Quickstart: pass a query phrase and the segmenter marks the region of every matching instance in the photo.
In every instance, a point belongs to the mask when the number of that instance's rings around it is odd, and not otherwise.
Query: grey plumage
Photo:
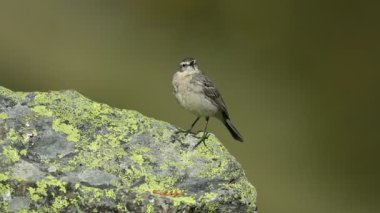
[[[200,117],[205,117],[207,122],[209,118],[211,116],[215,117],[222,121],[232,135],[234,139],[243,142],[242,136],[241,135],[232,123],[225,103],[221,95],[210,79],[199,70],[195,59],[191,58],[185,58],[180,64],[180,69],[173,77],[173,82],[174,94],[181,106],[198,116],[196,120],[191,127],[189,131],[190,131]],[[206,124],[205,132],[207,128],[207,123]]]
[[[194,74],[194,75],[191,80],[192,85],[193,84],[197,84],[203,87],[203,92],[206,97],[207,98],[215,105],[217,106],[219,110],[220,110],[228,115],[227,109],[224,101],[218,90],[215,87],[212,82],[207,76],[200,72],[201,73]]]

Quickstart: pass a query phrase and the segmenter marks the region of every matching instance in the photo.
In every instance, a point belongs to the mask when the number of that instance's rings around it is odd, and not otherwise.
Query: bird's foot
[[[184,136],[186,136],[189,134],[194,134],[194,133],[190,131],[192,130],[187,130],[177,129],[171,137],[171,139],[173,143],[177,141],[180,141],[180,138],[184,137],[183,136],[179,136],[180,134],[184,134]]]
[[[185,136],[189,134],[195,134],[190,130],[192,129],[186,130],[179,129],[175,131],[174,134],[178,134],[183,133],[185,134]]]
[[[200,136],[197,135],[201,132],[203,131],[199,131],[195,133],[194,133],[190,130],[183,130],[179,129],[174,132],[174,133],[171,137],[171,139],[173,143],[177,141],[181,141],[180,139],[185,137],[189,134],[192,134],[195,138],[199,139],[197,143],[193,148],[194,151],[202,142],[207,148],[207,146],[205,142],[208,138],[209,137],[209,133],[207,132],[202,132],[204,133]],[[179,135],[183,133],[184,133],[184,137],[182,134],[181,136]]]
[[[207,147],[205,142],[208,137],[209,137],[209,133],[208,132],[204,132],[197,144],[193,147],[193,151],[194,150],[203,142],[203,144]]]

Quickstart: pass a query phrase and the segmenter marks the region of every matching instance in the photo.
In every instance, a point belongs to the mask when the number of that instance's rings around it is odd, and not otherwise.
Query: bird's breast
[[[173,77],[173,84],[174,94],[179,104],[184,108],[188,110],[194,114],[198,116],[211,116],[215,115],[218,111],[218,109],[204,94],[202,86],[191,81],[192,77],[191,75],[181,75],[181,73],[176,73]]]

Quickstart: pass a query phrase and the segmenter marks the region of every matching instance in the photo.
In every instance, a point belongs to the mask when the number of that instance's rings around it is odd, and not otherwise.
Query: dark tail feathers
[[[239,141],[242,142],[243,142],[243,139],[241,135],[234,125],[233,124],[230,119],[226,118],[228,119],[224,119],[224,123],[225,125],[228,129],[230,133],[234,139]]]

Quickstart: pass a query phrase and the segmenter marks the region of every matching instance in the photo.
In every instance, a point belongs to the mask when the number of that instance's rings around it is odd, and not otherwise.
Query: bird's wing
[[[204,95],[213,103],[217,106],[219,110],[228,117],[230,117],[229,116],[226,105],[221,95],[210,79],[205,75],[204,74],[200,74],[196,76],[195,76],[197,83],[201,84],[201,87],[202,85]]]

